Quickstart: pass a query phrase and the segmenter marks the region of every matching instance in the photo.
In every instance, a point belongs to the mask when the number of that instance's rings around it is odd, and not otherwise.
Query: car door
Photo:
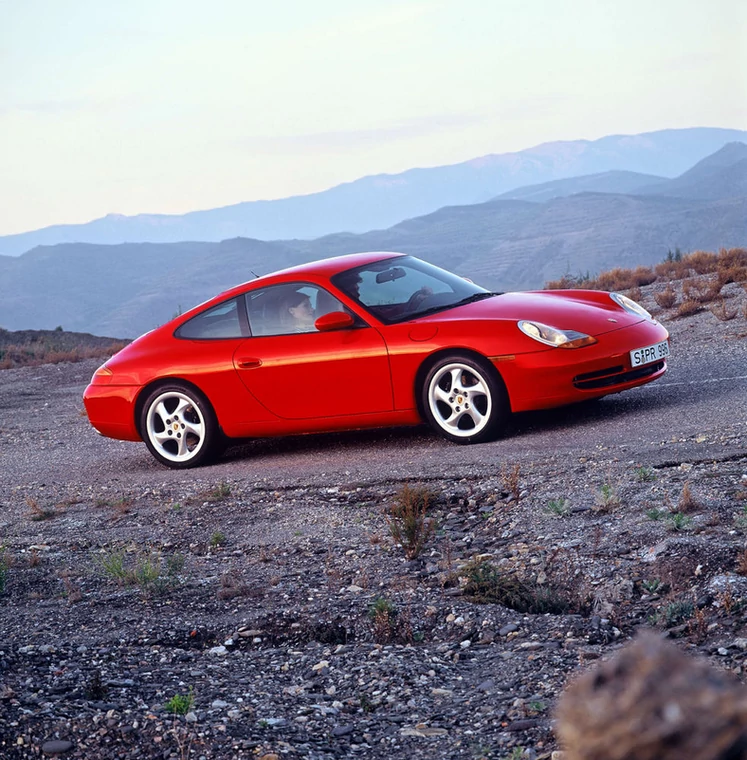
[[[298,299],[287,297],[292,287],[308,296],[315,313],[329,310],[330,293],[317,286],[301,283],[275,286],[247,294],[247,305],[253,336],[241,343],[234,355],[234,365],[247,389],[268,410],[282,419],[312,419],[388,412],[394,408],[387,347],[380,333],[357,318],[354,327],[320,333],[312,326],[304,332],[289,332],[292,328],[284,321],[285,313],[278,313],[272,304],[286,304]]]

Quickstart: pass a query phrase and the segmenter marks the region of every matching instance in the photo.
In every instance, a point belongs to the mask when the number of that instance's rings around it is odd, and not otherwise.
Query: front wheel
[[[181,469],[198,466],[211,460],[216,454],[220,438],[220,433],[214,412],[205,398],[189,386],[178,383],[154,390],[146,400],[141,415],[141,431],[146,444],[152,455],[160,462],[171,468]]]
[[[487,441],[497,436],[509,412],[507,395],[501,379],[493,368],[478,359],[464,355],[455,355],[442,358],[428,372],[422,390],[423,409],[427,420],[434,430],[448,439],[463,444]]]

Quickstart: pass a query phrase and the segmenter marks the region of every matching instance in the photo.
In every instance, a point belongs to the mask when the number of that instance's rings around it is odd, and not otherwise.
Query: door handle
[[[253,357],[245,357],[243,358],[237,359],[237,364],[239,368],[246,369],[259,367],[262,363],[261,359]]]

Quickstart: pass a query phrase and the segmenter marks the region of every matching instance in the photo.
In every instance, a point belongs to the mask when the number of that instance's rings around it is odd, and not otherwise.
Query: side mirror
[[[323,332],[351,328],[354,324],[354,319],[349,313],[341,311],[333,311],[319,317],[315,322],[315,327],[319,332]]]

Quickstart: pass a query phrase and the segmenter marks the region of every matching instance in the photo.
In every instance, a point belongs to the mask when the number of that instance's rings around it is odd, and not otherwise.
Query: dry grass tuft
[[[703,311],[704,307],[697,301],[691,300],[686,300],[681,303],[677,309],[676,315],[679,317],[687,317]]]
[[[663,291],[654,295],[654,299],[659,306],[664,309],[669,309],[675,306],[677,302],[677,296],[675,291],[670,284],[664,291]]]
[[[678,504],[679,513],[686,513],[696,511],[701,509],[702,505],[693,494],[689,481],[686,481],[683,487]]]
[[[398,492],[387,516],[387,521],[391,535],[394,541],[402,546],[408,561],[417,558],[435,529],[433,523],[426,515],[428,508],[435,500],[436,496],[433,491],[423,486],[412,486],[405,484]]]

